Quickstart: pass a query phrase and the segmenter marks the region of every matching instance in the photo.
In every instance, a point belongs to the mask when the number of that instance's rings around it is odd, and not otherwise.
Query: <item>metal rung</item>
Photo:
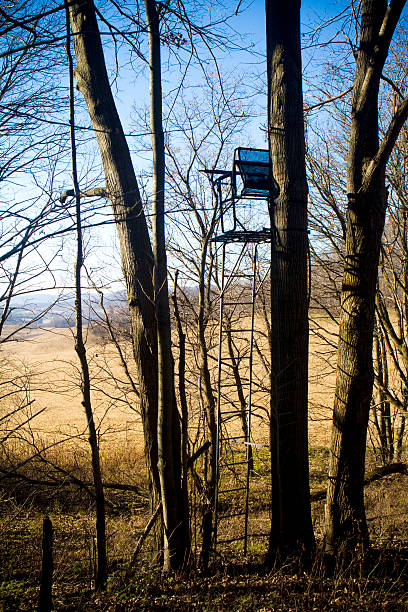
[[[242,417],[243,416],[247,416],[247,410],[243,411],[235,410],[231,410],[233,411],[221,411],[221,416],[232,414],[236,414],[238,417],[238,415]]]
[[[223,356],[225,357],[222,357],[222,362],[225,362],[227,360],[238,359],[240,361],[244,359],[249,359],[252,357],[248,356],[240,356],[239,358],[235,356],[232,358],[227,356],[228,357]]]
[[[246,278],[252,280],[253,278],[253,274],[247,274],[241,273],[243,274],[234,274],[233,276],[234,280],[236,278]]]
[[[218,519],[221,520],[223,520],[229,518],[233,518],[243,516],[245,516],[245,511],[243,510],[242,512],[224,515],[218,515]]]
[[[225,302],[224,300],[223,305],[231,305],[238,306],[247,305],[251,305],[253,304],[252,300],[251,302],[236,302],[238,301],[230,302]]]
[[[222,333],[226,334],[229,333],[234,333],[232,334],[239,333],[248,333],[254,331],[251,329],[233,329],[231,330],[222,330]]]
[[[231,543],[237,541],[243,540],[245,537],[245,535],[241,535],[233,538],[225,539],[217,539],[218,544],[225,543]],[[261,533],[257,534],[248,534],[247,537],[248,540],[252,538],[268,537],[271,535],[268,533]]]
[[[244,487],[241,487],[229,489],[223,490],[219,490],[219,494],[223,493],[227,493],[241,491],[246,490],[246,489],[245,485]]]
[[[220,388],[226,388],[235,387],[236,389],[236,382],[232,382],[234,383],[222,383],[220,386]],[[249,381],[244,379],[243,384],[249,385]],[[232,374],[229,375],[232,376]]]
[[[231,438],[235,443],[240,444],[257,447],[264,448],[268,448],[270,451],[270,445],[258,443],[250,442],[246,441],[242,442],[236,442],[234,441],[236,440]]]
[[[242,424],[243,418],[245,418],[246,420],[247,414],[243,415],[243,416],[238,413],[233,412],[235,413],[222,413],[221,415],[223,424],[227,427],[229,425],[233,422],[235,426],[236,425]],[[224,439],[225,440],[229,439],[229,436],[224,434],[223,440]],[[237,421],[239,422],[234,422]]]
[[[243,465],[247,465],[248,463],[248,461],[246,460],[244,461],[228,463],[224,463],[219,466],[221,468],[219,469],[226,468],[230,468],[236,466]]]
[[[225,539],[217,539],[218,543],[231,543],[237,541],[243,540],[245,537],[245,535],[241,535],[233,538]]]

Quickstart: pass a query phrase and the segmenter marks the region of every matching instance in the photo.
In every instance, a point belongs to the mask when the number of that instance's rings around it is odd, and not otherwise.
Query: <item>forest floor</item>
[[[88,350],[92,374],[94,408],[100,435],[101,454],[104,482],[127,483],[133,490],[106,489],[109,575],[106,593],[96,594],[93,589],[95,516],[93,503],[86,491],[69,482],[72,476],[84,482],[91,482],[90,458],[78,384],[78,372],[71,331],[66,329],[28,331],[15,342],[2,348],[1,384],[4,398],[15,398],[9,407],[11,418],[1,421],[2,438],[7,440],[0,455],[0,611],[33,611],[38,605],[41,564],[42,521],[46,515],[52,520],[54,532],[54,569],[53,606],[59,611],[220,610],[294,611],[369,610],[408,611],[408,474],[404,471],[386,475],[366,485],[365,498],[372,548],[364,562],[357,554],[352,567],[346,568],[331,577],[325,575],[319,549],[310,568],[300,570],[295,562],[273,569],[264,567],[267,537],[249,540],[248,555],[244,557],[241,545],[234,543],[219,547],[207,575],[203,576],[193,563],[199,552],[199,495],[192,495],[191,520],[197,526],[191,570],[186,575],[163,575],[151,562],[151,542],[148,537],[128,580],[125,576],[139,537],[150,517],[145,474],[142,429],[131,388],[111,348],[89,333]],[[318,544],[321,540],[329,453],[330,421],[334,377],[333,360],[336,350],[328,351],[319,326],[311,341],[309,449],[311,492],[314,528]],[[267,451],[260,443],[268,437],[260,413],[255,434],[260,444],[255,459],[255,476],[252,480],[250,518],[252,533],[267,533],[270,525],[270,478]],[[367,473],[371,474],[381,463],[371,444],[367,454]],[[240,526],[230,523],[228,535],[239,533]],[[194,437],[198,422],[192,418],[190,425]],[[408,462],[408,451],[405,447],[401,460]],[[12,466],[18,466],[18,474],[10,477]],[[7,407],[1,403],[2,416]],[[129,355],[130,346],[122,345]]]
[[[39,595],[41,560],[42,521],[47,514],[52,520],[54,532],[54,571],[53,608],[60,611],[219,610],[295,611],[302,610],[337,610],[408,611],[408,476],[404,473],[388,475],[366,486],[366,506],[373,548],[364,562],[357,557],[351,566],[329,578],[323,572],[320,552],[308,570],[300,569],[294,562],[270,570],[263,565],[267,541],[254,543],[245,559],[239,546],[231,545],[228,550],[220,550],[205,577],[193,566],[187,575],[164,575],[148,561],[150,543],[148,538],[129,578],[125,580],[125,574],[138,539],[149,518],[149,512],[144,494],[146,490],[141,471],[135,481],[141,492],[106,491],[109,504],[107,521],[109,564],[109,578],[106,592],[98,595],[93,591],[94,569],[93,551],[94,509],[87,496],[75,487],[48,487],[26,482],[2,482],[0,502],[0,611],[30,611],[36,609]],[[319,490],[326,480],[328,452],[323,447],[310,450],[312,489]],[[318,538],[322,528],[323,501],[313,502],[314,527]],[[263,522],[269,501],[264,498],[264,504],[259,503],[256,511]],[[369,463],[375,464],[374,457],[369,452]]]

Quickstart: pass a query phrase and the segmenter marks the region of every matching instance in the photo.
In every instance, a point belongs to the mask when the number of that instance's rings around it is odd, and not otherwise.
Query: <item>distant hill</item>
[[[33,326],[50,327],[70,327],[74,325],[74,307],[75,301],[73,292],[67,293],[60,296],[54,293],[46,292],[33,292],[33,293],[13,298],[10,306],[10,310],[7,320],[7,324],[17,325],[26,324],[32,322]],[[93,319],[92,311],[99,312],[99,297],[95,292],[88,293],[84,297],[84,315]],[[111,306],[116,303],[123,303],[124,297],[123,292],[107,292],[104,298],[105,304]],[[89,304],[92,304],[92,309],[88,309]]]

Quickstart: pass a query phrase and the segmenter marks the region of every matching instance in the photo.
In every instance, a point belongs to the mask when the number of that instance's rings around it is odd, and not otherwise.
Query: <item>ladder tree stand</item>
[[[256,305],[258,296],[270,272],[270,262],[266,270],[262,269],[260,254],[263,245],[273,243],[275,234],[272,225],[271,207],[279,194],[279,187],[274,179],[268,150],[242,147],[235,149],[232,170],[207,169],[203,171],[209,176],[220,214],[218,231],[212,240],[220,246],[220,269],[219,322],[217,386],[216,480],[214,506],[213,550],[235,542],[242,542],[244,557],[248,552],[249,539],[267,537],[270,533],[256,533],[250,529],[251,479],[254,474],[254,450],[263,447],[269,449],[269,444],[254,442],[252,432],[254,414],[254,359],[257,330]],[[248,217],[251,206],[256,201],[264,202],[264,209],[260,219]],[[268,219],[269,227],[258,226],[261,219]],[[226,533],[232,524],[234,528],[231,533]]]

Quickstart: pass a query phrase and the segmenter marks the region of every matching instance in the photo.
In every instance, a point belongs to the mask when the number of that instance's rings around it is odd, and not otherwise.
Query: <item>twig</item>
[[[386,476],[391,474],[402,473],[408,473],[408,465],[404,463],[400,462],[394,463],[379,467],[374,470],[364,480],[364,485],[366,486],[376,481],[381,479]],[[312,502],[317,501],[323,500],[326,496],[326,487],[325,489],[321,489],[311,493],[310,498]]]
[[[207,450],[208,450],[211,445],[211,441],[206,441],[198,450],[194,452],[192,456],[188,458],[187,464],[187,468],[191,468],[196,460]]]
[[[42,486],[52,486],[56,487],[73,485],[74,484],[83,489],[92,497],[95,497],[91,489],[93,486],[93,482],[87,482],[71,476],[64,480],[47,480],[35,479],[18,472],[7,472],[1,469],[2,479],[13,479],[22,480],[30,484]],[[123,483],[108,483],[104,482],[102,486],[106,489],[135,492],[141,497],[146,498],[140,491],[139,486]]]
[[[125,576],[125,580],[131,577],[133,571],[133,567],[136,561],[141,549],[144,542],[162,511],[162,502],[159,503],[156,509],[146,525],[138,541],[130,562],[128,565]]]

